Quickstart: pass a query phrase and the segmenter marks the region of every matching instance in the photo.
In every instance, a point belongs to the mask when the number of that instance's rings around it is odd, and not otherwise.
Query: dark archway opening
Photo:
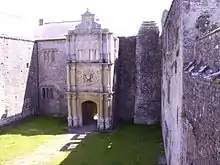
[[[86,101],[82,103],[82,117],[83,125],[86,125],[95,124],[97,120],[97,107],[96,103],[95,103],[91,101]]]

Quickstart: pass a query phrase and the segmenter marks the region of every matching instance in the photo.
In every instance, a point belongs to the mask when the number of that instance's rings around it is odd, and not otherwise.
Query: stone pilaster
[[[70,64],[67,64],[66,69],[67,73],[66,71],[67,75],[67,91],[70,91],[71,89],[71,81],[70,83],[71,75],[70,68]]]
[[[102,39],[103,41],[102,34],[101,32],[100,34],[100,45],[99,50],[100,48],[99,53],[100,55],[99,60],[102,61],[103,61],[103,44]]]
[[[78,119],[77,117],[78,122],[78,126],[81,127],[83,126],[82,119],[82,106],[78,97],[77,98],[77,102],[76,100],[77,105],[77,109],[76,113],[77,111],[77,115]]]
[[[72,63],[70,69],[70,81],[71,89],[74,93],[76,90],[76,67],[75,63]]]
[[[77,96],[76,98],[76,93],[74,93],[72,97],[72,101],[71,99],[72,103],[71,101],[72,105],[72,109],[73,123],[73,127],[77,127],[78,125],[77,109],[77,105],[76,100]]]
[[[75,50],[76,46],[76,35],[72,35],[72,42],[70,43],[71,47],[70,53],[71,51],[71,56],[72,62],[75,62],[76,60],[76,54]]]
[[[109,102],[108,95],[105,95],[104,98],[104,109],[105,123],[105,129],[109,129],[110,127],[110,122],[109,107]]]
[[[72,119],[73,120],[72,116],[72,112],[71,99],[72,98],[70,93],[67,93],[67,97],[68,111],[68,119],[67,117],[68,123],[68,127],[72,127],[73,125]]]
[[[66,47],[67,59],[70,63],[71,61],[71,46],[70,42],[71,38],[71,35],[66,35]]]
[[[108,63],[112,63],[112,62],[111,58],[112,60],[111,55],[112,55],[111,52],[112,54],[111,49],[112,51],[111,46],[112,46],[111,43],[111,36],[112,38],[111,33],[108,33],[107,37],[108,45],[107,58],[108,56]]]
[[[107,33],[103,33],[103,37],[102,39],[103,43],[102,44],[103,48],[102,46],[103,57],[102,57],[106,63],[108,60],[108,34]]]
[[[103,130],[104,129],[104,125],[103,110],[103,95],[100,95],[100,100],[99,111],[98,116],[97,127],[98,129]]]
[[[107,92],[108,91],[109,79],[108,65],[106,64],[104,64],[103,67],[103,84],[104,92]]]

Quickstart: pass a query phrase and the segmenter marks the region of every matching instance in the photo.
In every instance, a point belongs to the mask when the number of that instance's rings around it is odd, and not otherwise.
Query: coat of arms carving
[[[93,74],[91,73],[89,74],[84,74],[83,77],[84,83],[91,83],[93,78]]]

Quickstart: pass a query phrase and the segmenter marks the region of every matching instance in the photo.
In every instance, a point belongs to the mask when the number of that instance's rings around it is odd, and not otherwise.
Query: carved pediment
[[[96,22],[95,21],[95,15],[89,12],[88,9],[87,10],[82,16],[82,20],[80,24],[76,26],[74,31],[76,32],[74,33],[84,32],[82,33],[90,32],[94,32],[101,31],[101,24],[100,24]]]

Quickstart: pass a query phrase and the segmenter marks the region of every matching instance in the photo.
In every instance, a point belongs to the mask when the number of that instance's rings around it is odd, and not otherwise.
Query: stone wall
[[[33,41],[26,40],[15,38],[0,36],[0,95],[0,109],[1,107],[0,116],[0,126],[28,116],[33,114],[37,111],[38,107],[38,87],[37,80],[38,76],[37,63],[38,65],[37,56],[37,48]]]
[[[187,158],[187,162],[190,163],[192,162],[199,165],[220,164],[220,157],[219,153],[220,147],[220,122],[219,120],[220,116],[219,109],[220,105],[219,101],[220,93],[220,76],[219,56],[220,32],[218,28],[203,37],[199,38],[194,45],[195,50],[194,57],[185,69],[184,80],[185,80],[184,87],[185,91],[184,100],[184,110],[182,115],[186,122],[187,129],[188,133]]]
[[[219,6],[220,4],[218,0],[182,0],[184,1],[174,0],[168,13],[167,18],[162,20],[163,30],[162,34],[163,58],[162,105],[162,119],[163,137],[167,161],[167,164],[175,164],[188,165],[193,159],[188,157],[192,156],[188,152],[192,150],[192,147],[195,142],[195,138],[193,138],[193,127],[187,119],[181,116],[188,111],[193,111],[185,107],[191,106],[197,98],[192,98],[190,93],[192,89],[190,85],[191,78],[183,74],[183,69],[187,67],[190,62],[194,65],[194,59],[200,65],[218,66],[217,62],[214,58],[218,58],[215,49],[210,50],[209,46],[213,42],[210,41],[202,46],[198,49],[196,48],[198,37],[201,41],[202,37],[214,29],[219,26],[220,14]],[[208,59],[212,54],[213,59]],[[197,157],[194,157],[196,163],[197,162]],[[199,124],[199,120],[195,123]]]
[[[216,0],[201,0],[199,1],[195,0],[190,1],[185,1],[182,4],[182,28],[183,32],[182,45],[183,59],[184,69],[188,66],[190,62],[194,62],[195,59],[197,64],[199,64],[196,69],[203,65],[207,65],[214,66],[209,62],[216,61],[214,57],[208,61],[207,58],[212,57],[212,50],[210,51],[209,45],[204,45],[196,49],[198,43],[196,43],[198,38],[202,39],[201,38],[208,33],[220,25],[220,9],[219,11],[220,2]],[[193,150],[192,145],[197,140],[193,137],[194,125],[191,124],[191,119],[192,115],[182,119],[183,125],[182,136],[183,134],[182,141],[182,151],[185,153],[181,155],[184,163],[188,164],[193,161],[198,164],[210,164],[204,161],[210,158],[204,159],[195,155],[190,155],[190,151]],[[189,111],[193,111],[192,109],[188,109],[200,97],[200,93],[196,93],[196,98],[194,94],[194,100],[188,100],[188,98],[192,98],[189,90],[192,90],[189,82],[190,77],[184,74],[183,77],[183,110],[182,114],[190,114]],[[200,119],[195,122],[199,125],[201,124]],[[205,87],[207,85],[200,85]],[[212,40],[208,41],[212,43]],[[204,53],[198,53],[202,51]],[[208,94],[212,95],[211,93]]]
[[[182,12],[181,16],[182,20],[182,26],[184,38],[185,39],[181,42],[183,43],[184,63],[190,62],[193,57],[194,43],[198,37],[200,37],[206,33],[208,33],[220,25],[220,9],[219,11],[220,5],[220,1],[218,0],[193,0],[187,1],[187,0],[182,2],[182,6],[181,8]]]
[[[134,117],[134,123],[141,124],[153,124],[160,121],[161,101],[161,59],[159,37],[159,32],[158,28],[154,22],[144,22],[141,26],[138,33],[137,37],[136,46],[136,86],[135,104]]]
[[[180,148],[186,144],[182,144],[182,122],[180,116],[182,109],[182,86],[183,82],[182,78],[183,74],[183,69],[182,44],[182,39],[181,16],[181,0],[174,0],[171,7],[170,12],[163,14],[168,16],[162,20],[163,29],[161,38],[162,44],[162,55],[163,59],[162,64],[162,90],[161,95],[162,99],[161,104],[162,108],[161,115],[161,120],[163,139],[165,152],[168,165],[182,165],[181,160],[181,156],[183,155],[182,148]]]
[[[136,40],[136,36],[133,36],[129,37],[119,37],[119,55],[117,63],[117,83],[116,96],[116,100],[117,110],[119,114],[118,115],[121,120],[128,121],[133,121],[134,110],[135,94],[135,66]]]
[[[187,161],[190,165],[190,163],[194,163],[198,165],[203,165],[220,164],[220,157],[219,153],[220,145],[220,124],[219,120],[220,116],[219,109],[220,105],[219,101],[220,93],[220,85],[213,83],[209,80],[204,79],[204,77],[200,76],[193,76],[188,73],[185,77],[189,79],[185,83],[186,88],[188,93],[187,98],[183,98],[189,103],[184,105],[185,111],[181,116],[187,120],[188,129],[188,133],[187,154]]]
[[[39,68],[39,85],[40,95],[39,99],[40,99],[39,111],[42,115],[63,116],[67,117],[67,103],[65,98],[66,92],[66,82],[67,78],[66,65],[67,61],[65,40],[46,40],[42,41],[37,41],[38,48]]]

